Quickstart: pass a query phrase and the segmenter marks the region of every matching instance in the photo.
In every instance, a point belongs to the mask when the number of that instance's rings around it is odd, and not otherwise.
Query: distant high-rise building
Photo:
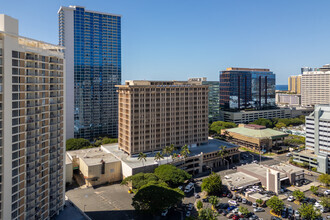
[[[63,109],[64,95],[63,80],[64,72],[62,47],[24,37],[18,36],[18,20],[2,14],[0,18],[0,113],[0,219],[49,219],[59,211],[64,206],[64,157],[65,153],[64,138],[64,120]]]
[[[288,90],[290,93],[301,94],[301,75],[297,75],[299,76],[290,76],[288,79]]]
[[[207,78],[205,77],[201,77],[199,78],[189,78],[188,81],[190,83],[198,84],[203,85],[208,85],[209,87],[209,92],[208,96],[209,100],[209,123],[211,123],[215,121],[218,121],[220,116],[219,114],[220,108],[219,110],[220,93],[219,95],[220,89],[220,85],[219,81],[207,81]]]
[[[305,71],[301,76],[301,104],[305,106],[311,106],[319,104],[330,104],[330,70],[329,65],[324,65],[323,67],[315,69],[316,70],[310,71]]]
[[[118,122],[118,100],[115,85],[121,84],[121,16],[112,14],[96,12],[87,10],[84,7],[74,6],[68,7],[61,7],[58,12],[59,16],[59,44],[65,47],[66,69],[66,106],[67,138],[81,138],[92,139],[101,136],[109,136],[116,137],[118,132],[117,126]]]
[[[237,111],[245,109],[266,109],[275,107],[275,74],[268,69],[234,68],[232,67],[220,72],[220,109],[222,110]]]
[[[118,85],[119,103],[119,136],[118,138],[119,148],[130,154],[136,154],[142,152],[161,150],[166,146],[173,145],[180,148],[184,145],[196,146],[208,142],[208,86],[186,82],[172,81],[133,81],[126,81],[125,85]]]

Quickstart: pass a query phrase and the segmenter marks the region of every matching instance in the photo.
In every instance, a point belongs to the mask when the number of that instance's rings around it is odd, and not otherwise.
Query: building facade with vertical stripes
[[[0,219],[49,219],[61,210],[64,204],[65,189],[64,180],[64,157],[65,153],[64,134],[64,90],[63,86],[64,76],[62,47],[24,37],[18,36],[18,20],[2,14],[0,18]]]

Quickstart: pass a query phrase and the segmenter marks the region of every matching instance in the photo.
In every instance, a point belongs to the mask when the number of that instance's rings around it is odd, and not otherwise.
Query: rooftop
[[[223,178],[223,183],[230,187],[234,187],[238,189],[241,188],[248,186],[253,185],[260,182],[258,178],[251,176],[242,172],[236,172],[236,173],[225,175],[229,178]]]
[[[97,148],[81,149],[82,150],[67,151],[67,153],[70,159],[73,158],[80,158],[87,164],[85,165],[91,166],[100,164],[102,160],[106,163],[118,162],[119,160],[116,158],[111,154],[102,150],[102,148],[98,147]]]
[[[266,166],[253,163],[252,164],[248,164],[243,166],[240,166],[240,168],[245,170],[251,173],[253,173],[257,176],[259,176],[266,177],[267,171],[268,168],[272,168],[267,166]],[[281,179],[286,177],[286,173],[283,171],[278,170],[280,173],[280,177]]]
[[[124,85],[117,85],[115,86],[121,88],[134,87],[146,87],[144,86],[153,87],[193,87],[191,86],[200,87],[208,87],[207,85],[203,85],[199,83],[196,83],[196,81],[174,81],[176,80],[170,81],[160,81],[142,80],[126,80]]]
[[[298,154],[304,156],[304,155],[308,157],[314,157],[316,160],[317,156],[314,152],[314,150],[307,150],[307,149],[300,152],[294,151],[293,150],[293,154]]]
[[[244,127],[238,127],[236,128],[226,129],[226,131],[235,133],[243,135],[249,137],[263,139],[269,138],[273,139],[283,137],[285,137],[289,135],[283,132],[274,130],[269,128],[263,129],[252,129]]]
[[[271,166],[271,168],[273,168],[279,171],[287,173],[291,173],[304,172],[304,169],[294,166],[282,163],[280,164]]]
[[[234,67],[230,67],[225,69],[228,71],[262,71],[266,72],[270,71],[270,69],[256,68],[240,68]]]
[[[132,155],[130,156],[126,153],[118,148],[118,144],[114,144],[110,144],[102,145],[102,149],[106,152],[113,154],[116,158],[126,163],[129,167],[133,168],[137,168],[143,166],[142,162],[138,160],[138,155]],[[189,149],[191,153],[189,155],[190,157],[194,156],[199,155],[203,152],[204,153],[208,153],[212,152],[219,151],[221,145],[222,146],[226,146],[228,150],[230,148],[238,147],[239,146],[223,141],[222,141],[215,139],[208,139],[208,144],[204,144],[200,146],[191,148]],[[154,151],[156,152],[146,153],[147,157],[147,159],[144,163],[145,166],[152,165],[157,163],[155,160],[155,154],[160,151]],[[164,156],[164,159],[161,160],[167,162],[172,162],[172,158]],[[175,153],[179,154],[180,152],[179,151],[175,151]]]

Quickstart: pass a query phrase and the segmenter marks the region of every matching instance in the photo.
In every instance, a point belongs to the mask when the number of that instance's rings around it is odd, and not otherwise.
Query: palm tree
[[[169,146],[165,146],[164,150],[163,148],[163,152],[166,156],[167,154],[167,164],[168,162],[168,158],[172,153],[174,151],[174,147],[173,144]]]
[[[172,154],[171,155],[173,162],[175,161],[175,160],[178,156],[178,154],[174,153]]]
[[[224,159],[224,157],[228,155],[228,151],[226,150],[226,146],[222,146],[224,145],[220,146],[220,149],[218,153],[218,157],[219,155],[223,161]]]
[[[180,153],[184,158],[184,160],[188,157],[191,152],[190,151],[188,146],[186,145],[184,145],[181,149]]]
[[[146,160],[147,155],[142,152],[140,152],[138,156],[138,160],[142,162],[144,168],[144,162],[146,162],[147,158]]]
[[[155,155],[154,160],[157,161],[161,161],[159,160],[164,159],[164,157],[162,153],[161,152],[157,152]]]

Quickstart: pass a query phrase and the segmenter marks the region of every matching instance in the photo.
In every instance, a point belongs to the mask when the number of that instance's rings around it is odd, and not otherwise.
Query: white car
[[[255,203],[253,203],[252,206],[253,208],[257,208],[257,204]]]
[[[296,217],[294,218],[299,218],[300,216],[299,212],[300,211],[296,210],[294,216]]]
[[[324,195],[330,195],[330,190],[326,190],[324,193]]]
[[[293,196],[289,196],[287,200],[290,202],[294,201],[295,200]]]
[[[233,200],[229,200],[228,203],[229,203],[236,206],[237,204],[237,202]]]
[[[317,202],[315,202],[314,206],[317,207],[317,208],[322,206],[318,200]]]
[[[238,214],[238,210],[240,209],[236,208],[232,210],[232,213],[236,214],[237,212]]]
[[[254,207],[254,212],[261,212],[265,211],[263,208],[259,207],[255,208]]]
[[[166,216],[168,212],[168,209],[165,209],[161,214],[162,216]]]
[[[189,217],[191,214],[191,212],[189,211],[186,212],[186,217]]]

